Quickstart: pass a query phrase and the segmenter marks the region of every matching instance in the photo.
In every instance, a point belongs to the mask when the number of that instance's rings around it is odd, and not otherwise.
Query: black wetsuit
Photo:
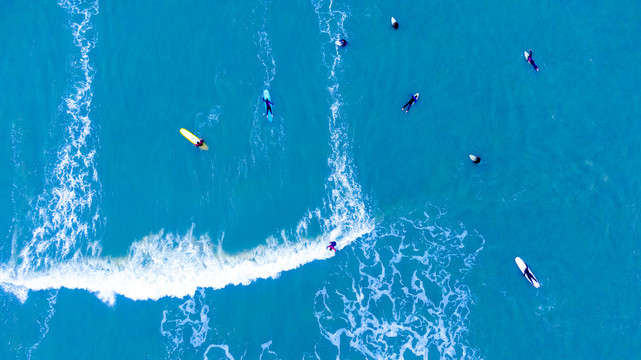
[[[529,269],[530,268],[526,268],[525,270],[525,274],[524,274],[528,280],[532,282],[537,281],[536,279]]]
[[[407,108],[406,113],[410,109],[412,104],[416,102],[417,99],[416,98],[413,94],[412,97],[403,107],[402,110],[405,110],[406,106]]]
[[[274,104],[272,102],[268,100],[263,98],[266,104],[266,114],[267,116],[270,112],[271,113],[273,114],[272,109],[270,105]]]
[[[532,52],[530,49],[528,56],[527,61],[532,65],[534,69],[538,71],[538,67],[533,60],[532,56]]]

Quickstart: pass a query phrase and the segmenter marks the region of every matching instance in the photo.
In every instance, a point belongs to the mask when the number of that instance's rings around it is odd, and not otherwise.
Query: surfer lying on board
[[[273,104],[270,100],[263,98],[263,100],[266,104],[266,116],[268,116],[271,112],[273,116],[273,114],[272,110],[271,105],[274,105]]]
[[[336,247],[335,249],[336,243],[337,242],[333,241],[326,247],[331,251],[337,252],[336,251]]]
[[[204,144],[204,140],[202,139],[200,139],[197,143],[193,144],[197,147],[199,147],[203,145]]]
[[[530,270],[527,266],[524,272],[524,276],[526,276],[530,282],[537,281],[536,279]]]
[[[417,100],[417,99],[416,95],[412,95],[412,97],[402,108],[402,110],[406,110],[406,112],[408,112],[412,104],[414,104]],[[406,109],[407,106],[407,111]]]
[[[538,71],[538,67],[535,63],[532,58],[532,52],[530,49],[528,54],[527,61],[527,62],[531,64],[536,71]]]

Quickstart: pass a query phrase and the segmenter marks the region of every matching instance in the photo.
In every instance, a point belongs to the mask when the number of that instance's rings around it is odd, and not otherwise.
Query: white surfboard
[[[417,94],[414,94],[415,99],[418,100],[419,94],[420,93],[415,93]]]
[[[194,135],[194,134],[183,128],[180,128],[180,133],[186,138],[194,145],[200,141],[201,139]],[[204,150],[208,150],[208,148],[207,144],[203,143],[204,144],[200,146],[197,148]]]
[[[398,28],[398,24],[395,18],[393,17],[391,17],[391,25],[395,28],[393,29],[397,29]]]
[[[338,39],[340,40],[336,40],[335,43],[337,46],[341,47],[346,46],[347,43],[343,44],[342,40],[344,39]]]
[[[527,62],[528,56],[529,58],[529,53],[528,51],[524,51],[524,56]]]
[[[540,284],[536,278],[527,265],[520,257],[515,257],[515,261],[520,270],[523,274],[526,279],[536,288],[540,288]]]

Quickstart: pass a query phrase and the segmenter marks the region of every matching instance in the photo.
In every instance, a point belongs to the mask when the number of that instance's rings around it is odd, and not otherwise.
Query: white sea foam
[[[213,356],[213,359],[223,359],[222,355],[224,355],[226,359],[230,360],[234,360],[234,358],[230,352],[229,350],[229,346],[228,345],[220,344],[211,344],[213,345],[209,345],[205,352],[203,359],[204,360],[208,360],[210,355],[211,356]],[[214,349],[211,355],[208,353],[213,349]]]
[[[209,306],[203,303],[205,297],[205,293],[202,289],[178,306],[178,311],[175,312],[167,310],[163,311],[163,316],[160,327],[161,334],[169,340],[169,344],[167,351],[170,358],[176,357],[181,358],[180,345],[184,343],[185,333],[187,329],[191,335],[189,335],[190,343],[194,348],[200,347],[204,342],[209,331]]]
[[[272,49],[267,31],[266,30],[267,14],[269,14],[269,9],[270,1],[265,0],[263,9],[261,12],[263,15],[262,29],[257,33],[258,37],[258,44],[260,48],[257,57],[265,69],[265,77],[264,84],[267,88],[275,78],[276,70],[276,63],[272,53]]]
[[[13,259],[17,256],[17,246],[18,240],[24,230],[20,218],[25,215],[17,209],[20,209],[18,203],[22,201],[28,202],[31,200],[27,198],[28,194],[24,182],[17,179],[15,180],[11,189],[11,201],[13,205],[13,213],[14,213],[9,231],[9,234],[12,234],[10,258]],[[28,167],[26,167],[24,161],[21,157],[21,152],[23,140],[23,135],[13,122],[12,125],[10,137],[12,147],[12,162],[15,172],[19,174],[16,178],[22,178],[26,172]],[[4,247],[3,243],[0,247]],[[23,200],[20,198],[26,198]]]
[[[477,358],[476,350],[467,345],[464,339],[469,311],[469,305],[473,302],[470,290],[463,282],[464,274],[469,271],[484,243],[483,238],[477,235],[471,235],[462,227],[456,231],[437,224],[425,214],[423,219],[404,218],[386,228],[378,228],[365,239],[362,247],[355,249],[351,262],[358,261],[358,270],[342,272],[331,277],[331,282],[317,292],[315,300],[315,313],[322,335],[337,348],[339,358],[346,338],[350,347],[369,358],[401,359],[408,354],[424,358],[433,352],[441,358]]]
[[[40,333],[41,331],[40,337],[28,350],[27,355],[27,359],[31,359],[33,352],[37,349],[41,342],[46,336],[49,331],[49,322],[55,313],[55,306],[57,299],[58,292],[54,290],[47,299],[48,305],[48,309],[46,317],[42,321],[38,321],[40,328]]]
[[[268,355],[273,355],[277,357],[277,353],[273,352],[275,351],[270,350],[270,346],[272,345],[272,341],[271,340],[261,345],[261,349],[262,349],[259,359],[262,359],[266,351]]]
[[[59,115],[66,131],[66,135],[63,146],[58,150],[51,176],[46,179],[47,190],[38,198],[35,208],[34,221],[37,225],[33,230],[31,239],[21,251],[18,271],[25,272],[29,270],[46,268],[50,263],[75,257],[85,253],[96,255],[100,250],[97,242],[93,240],[97,223],[100,221],[96,201],[100,193],[100,185],[94,163],[95,149],[87,143],[91,129],[90,113],[91,107],[94,70],[90,63],[89,54],[95,45],[92,17],[98,13],[98,2],[60,1],[59,5],[69,13],[69,26],[72,31],[74,44],[79,53],[73,55],[70,67],[71,82],[70,89],[62,102]]]

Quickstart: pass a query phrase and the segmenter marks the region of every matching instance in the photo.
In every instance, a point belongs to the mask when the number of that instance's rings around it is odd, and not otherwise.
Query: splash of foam
[[[211,349],[219,349],[223,351],[226,359],[230,360],[234,360],[234,358],[230,352],[229,350],[229,346],[228,345],[220,344],[211,344],[213,345],[209,345],[205,352],[203,359],[208,360],[209,359],[208,354]],[[215,358],[220,359],[222,358],[219,355]]]
[[[184,343],[185,331],[186,326],[191,328],[190,344],[195,348],[200,347],[204,342],[210,329],[209,324],[209,306],[202,303],[205,297],[205,293],[202,289],[194,295],[190,297],[182,304],[178,308],[179,314],[174,314],[167,310],[163,311],[163,318],[160,327],[161,334],[170,340],[171,346],[167,349],[169,356],[173,358],[173,354],[178,350],[180,345]]]
[[[59,288],[82,289],[95,293],[101,300],[113,305],[118,294],[134,300],[157,299],[168,296],[181,298],[193,294],[199,288],[203,287],[217,289],[230,285],[246,285],[257,279],[277,278],[282,271],[291,270],[311,261],[328,258],[332,255],[326,250],[324,241],[300,239],[291,243],[286,239],[274,241],[272,245],[261,246],[242,254],[231,256],[224,253],[219,245],[215,250],[210,239],[206,236],[195,237],[191,231],[184,236],[160,233],[147,236],[131,246],[129,253],[125,258],[80,257],[68,262],[52,263],[48,269],[41,271],[16,271],[7,267],[0,268],[0,282],[5,290],[17,295],[24,294],[25,289],[32,290],[59,289]],[[342,234],[343,245],[363,235],[355,232],[350,234]],[[283,243],[287,245],[276,246]]]
[[[354,257],[358,264],[358,274],[354,276],[355,271],[343,272],[315,294],[315,313],[322,335],[337,348],[339,358],[343,337],[349,338],[349,346],[369,358],[402,359],[406,353],[425,358],[431,350],[438,352],[441,358],[474,358],[476,351],[465,344],[464,336],[467,332],[466,323],[472,298],[470,290],[459,277],[469,271],[484,243],[482,237],[470,235],[463,227],[458,232],[436,225],[428,216],[420,220],[403,219],[386,229],[377,229],[365,240],[363,248],[355,249]],[[385,246],[376,243],[383,238]]]

